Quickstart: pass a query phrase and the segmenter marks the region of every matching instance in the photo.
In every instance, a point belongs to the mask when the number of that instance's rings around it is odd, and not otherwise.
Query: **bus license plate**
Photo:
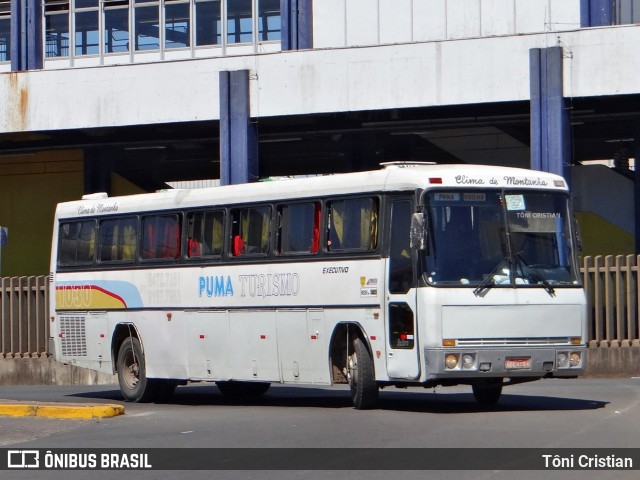
[[[505,369],[509,370],[520,369],[530,369],[531,359],[529,358],[505,358]]]

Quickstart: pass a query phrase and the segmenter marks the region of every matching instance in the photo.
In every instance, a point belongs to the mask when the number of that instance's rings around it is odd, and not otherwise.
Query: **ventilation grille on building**
[[[60,327],[62,356],[69,357],[79,356],[77,357],[87,356],[86,332],[85,325],[86,318],[82,316],[64,316],[60,318]]]

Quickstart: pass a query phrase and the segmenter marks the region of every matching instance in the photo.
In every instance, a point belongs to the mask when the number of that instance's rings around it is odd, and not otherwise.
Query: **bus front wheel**
[[[151,380],[146,377],[145,362],[144,356],[141,345],[138,339],[133,337],[129,337],[124,340],[120,347],[117,359],[118,380],[121,391],[126,401],[135,402],[147,402],[152,401],[155,397],[157,385]]]
[[[353,343],[353,351],[348,360],[348,377],[353,404],[356,409],[366,409],[371,408],[376,404],[378,397],[378,387],[376,383],[373,362],[368,350],[360,338],[356,338]]]

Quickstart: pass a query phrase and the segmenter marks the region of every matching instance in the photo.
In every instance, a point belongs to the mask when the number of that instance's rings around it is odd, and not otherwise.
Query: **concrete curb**
[[[98,372],[72,365],[65,365],[50,358],[0,358],[0,386],[5,385],[95,385],[118,384],[117,376]]]
[[[125,410],[124,406],[116,404],[94,404],[90,405],[84,404],[37,403],[23,402],[18,402],[6,400],[0,400],[0,416],[21,417],[40,417],[60,419],[99,419],[112,417],[125,414]]]

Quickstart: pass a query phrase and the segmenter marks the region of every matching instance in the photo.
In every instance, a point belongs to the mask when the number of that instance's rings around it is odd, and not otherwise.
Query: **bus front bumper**
[[[540,348],[531,347],[525,348],[438,348],[425,348],[426,380],[499,377],[503,378],[524,377],[575,377],[584,373],[586,362],[586,346],[555,346]]]

